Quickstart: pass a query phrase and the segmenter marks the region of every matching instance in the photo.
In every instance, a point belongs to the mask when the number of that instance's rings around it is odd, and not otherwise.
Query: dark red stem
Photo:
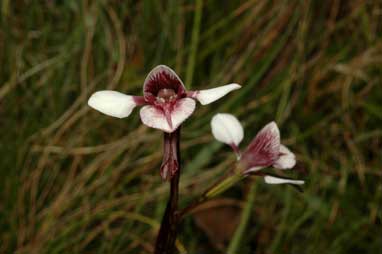
[[[173,151],[177,153],[172,155],[176,157],[178,169],[171,175],[170,182],[170,195],[164,215],[162,220],[160,229],[157,238],[155,248],[155,254],[173,254],[175,250],[175,243],[177,236],[177,231],[179,223],[178,208],[179,176],[180,178],[180,151],[179,147],[180,127],[175,132],[171,133],[165,133],[164,138],[165,146],[170,145],[167,149],[171,147],[172,152]],[[166,146],[165,151],[166,153]]]

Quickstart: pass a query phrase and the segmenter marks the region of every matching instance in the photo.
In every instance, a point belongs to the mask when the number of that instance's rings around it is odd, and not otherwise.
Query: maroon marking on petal
[[[171,115],[175,108],[178,101],[178,100],[175,99],[167,100],[163,98],[159,97],[158,96],[152,104],[157,110],[161,111],[166,118],[167,121],[170,127],[172,128],[173,124],[172,123],[172,117]]]
[[[199,91],[187,91],[186,95],[188,96],[186,97],[195,98],[196,98],[197,94],[198,96]]]
[[[163,110],[165,116],[168,124],[169,124],[169,125],[172,130],[173,127],[171,115],[172,109],[168,107],[164,107]]]
[[[149,74],[146,79],[144,83],[144,96],[147,102],[152,103],[154,98],[157,97],[159,92],[163,89],[170,89],[174,91],[178,98],[182,98],[186,96],[186,92],[183,83],[177,75],[173,70],[166,66],[161,65],[154,68]]]
[[[274,130],[268,125],[262,129],[256,136],[252,141],[243,154],[240,160],[245,164],[248,169],[252,167],[268,167],[274,164],[279,157],[280,152],[280,137],[278,131]]]
[[[144,97],[142,96],[133,96],[133,99],[137,106],[138,105],[143,105],[147,104]]]
[[[195,108],[195,100],[188,98],[184,98],[171,102],[162,104],[155,102],[154,105],[148,105],[143,107],[140,112],[140,116],[143,123],[148,126],[152,128],[156,128],[164,131],[168,133],[174,132],[193,112]]]

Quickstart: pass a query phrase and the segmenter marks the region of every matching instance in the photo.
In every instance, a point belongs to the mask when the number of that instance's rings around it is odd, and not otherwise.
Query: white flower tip
[[[238,147],[244,136],[244,131],[242,126],[236,117],[233,115],[225,113],[218,113],[213,117],[211,121],[211,125],[212,133],[216,140],[217,140],[228,145],[232,145],[233,144]]]
[[[306,182],[302,180],[297,180],[281,178],[268,175],[264,177],[264,179],[265,183],[270,184],[287,184],[302,185]]]
[[[197,91],[194,96],[202,105],[206,105],[215,101],[219,99],[224,96],[230,92],[238,89],[242,87],[238,84],[234,83],[226,85],[210,89],[202,90]]]
[[[280,145],[280,155],[279,159],[275,162],[273,166],[276,168],[281,169],[289,169],[294,167],[296,163],[296,159],[294,153],[291,152],[286,146],[282,145]]]
[[[236,83],[230,83],[232,84],[223,85],[225,86],[217,87],[218,88],[224,88],[228,90],[229,90],[229,92],[236,90],[241,88],[242,86]]]
[[[153,75],[151,74],[156,74],[162,72],[167,72],[172,74],[176,74],[174,73],[176,72],[169,67],[165,65],[157,65],[157,66],[153,68],[150,72],[148,76]]]
[[[241,88],[242,86],[240,84],[234,83],[230,83],[232,84],[228,84],[231,86],[232,90],[236,90]]]
[[[175,79],[180,82],[183,87],[184,85],[182,81],[175,71],[168,66],[164,65],[158,65],[152,69],[147,76],[144,82],[144,85],[148,83],[151,79],[155,79],[156,76],[162,73],[164,73],[168,75],[172,78]]]
[[[266,128],[273,132],[279,133],[280,132],[278,127],[275,121],[273,121],[269,123],[264,127],[264,129]]]
[[[132,96],[128,95],[119,92],[108,90],[103,91],[99,91],[95,93],[89,98],[88,103],[89,106],[107,115],[119,118],[123,118],[129,116],[136,105]]]
[[[271,136],[276,140],[277,140],[279,144],[280,140],[280,131],[275,121],[273,121],[264,126],[263,129],[258,133],[265,133],[267,135]]]

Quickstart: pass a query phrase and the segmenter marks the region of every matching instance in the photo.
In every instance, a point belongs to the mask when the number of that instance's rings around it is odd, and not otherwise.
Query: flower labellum
[[[130,115],[133,109],[137,106],[143,106],[140,111],[140,116],[143,123],[149,127],[158,129],[171,134],[194,112],[196,105],[194,98],[204,105],[214,102],[232,91],[240,88],[241,86],[237,84],[231,84],[211,89],[194,91],[186,91],[184,84],[177,74],[170,68],[164,65],[159,65],[150,71],[143,84],[143,96],[135,96],[127,95],[114,91],[100,91],[93,94],[88,101],[89,106],[107,115],[120,118],[124,118]]]
[[[214,116],[211,121],[211,126],[213,135],[217,140],[226,144],[232,147],[234,151],[238,156],[240,167],[244,176],[262,170],[263,168],[272,167],[280,169],[289,169],[294,167],[296,163],[295,155],[285,146],[280,143],[280,132],[275,122],[271,122],[264,127],[260,131],[250,143],[246,150],[241,154],[238,145],[243,140],[244,132],[242,126],[235,116],[228,114],[219,113]],[[280,184],[284,183],[295,184],[303,184],[304,181],[281,178],[268,175],[265,175],[264,179],[266,183],[273,184]],[[257,175],[264,175],[262,172]]]

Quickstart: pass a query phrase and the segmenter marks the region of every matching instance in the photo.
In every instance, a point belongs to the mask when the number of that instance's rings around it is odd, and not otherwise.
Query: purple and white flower
[[[242,126],[236,117],[230,114],[221,113],[215,115],[212,119],[211,124],[212,132],[215,139],[232,147],[236,154],[241,170],[244,175],[248,175],[252,173],[263,175],[266,183],[271,184],[294,184],[299,185],[304,184],[305,181],[282,178],[264,174],[254,173],[268,167],[272,167],[285,170],[293,168],[296,163],[295,155],[285,146],[280,143],[280,132],[276,123],[274,122],[269,123],[261,129],[242,154],[240,151],[239,145],[243,138],[244,134],[243,128]]]
[[[194,99],[198,100],[203,106],[219,99],[232,91],[240,88],[241,86],[234,83],[219,87],[205,90],[193,91],[186,91],[185,87],[182,81],[172,69],[164,65],[159,65],[152,70],[145,79],[143,86],[143,96],[136,96],[128,95],[115,91],[99,91],[93,94],[88,101],[89,106],[107,115],[119,118],[124,118],[130,115],[133,110],[136,106],[143,106],[140,111],[140,116],[143,123],[148,126],[154,128],[159,129],[167,133],[172,133],[192,114],[195,108],[196,104]]]
[[[123,118],[128,117],[136,106],[143,106],[140,111],[140,117],[142,122],[149,127],[164,131],[164,154],[160,172],[163,179],[170,179],[179,171],[179,160],[178,156],[179,144],[179,126],[192,114],[195,109],[196,105],[195,99],[199,101],[203,106],[219,99],[232,91],[240,88],[241,86],[234,83],[219,87],[205,90],[193,91],[186,91],[185,87],[182,81],[172,69],[164,65],[159,65],[149,72],[145,80],[143,86],[143,96],[136,96],[128,95],[115,91],[98,91],[91,96],[88,101],[89,106],[107,115],[119,118]]]

